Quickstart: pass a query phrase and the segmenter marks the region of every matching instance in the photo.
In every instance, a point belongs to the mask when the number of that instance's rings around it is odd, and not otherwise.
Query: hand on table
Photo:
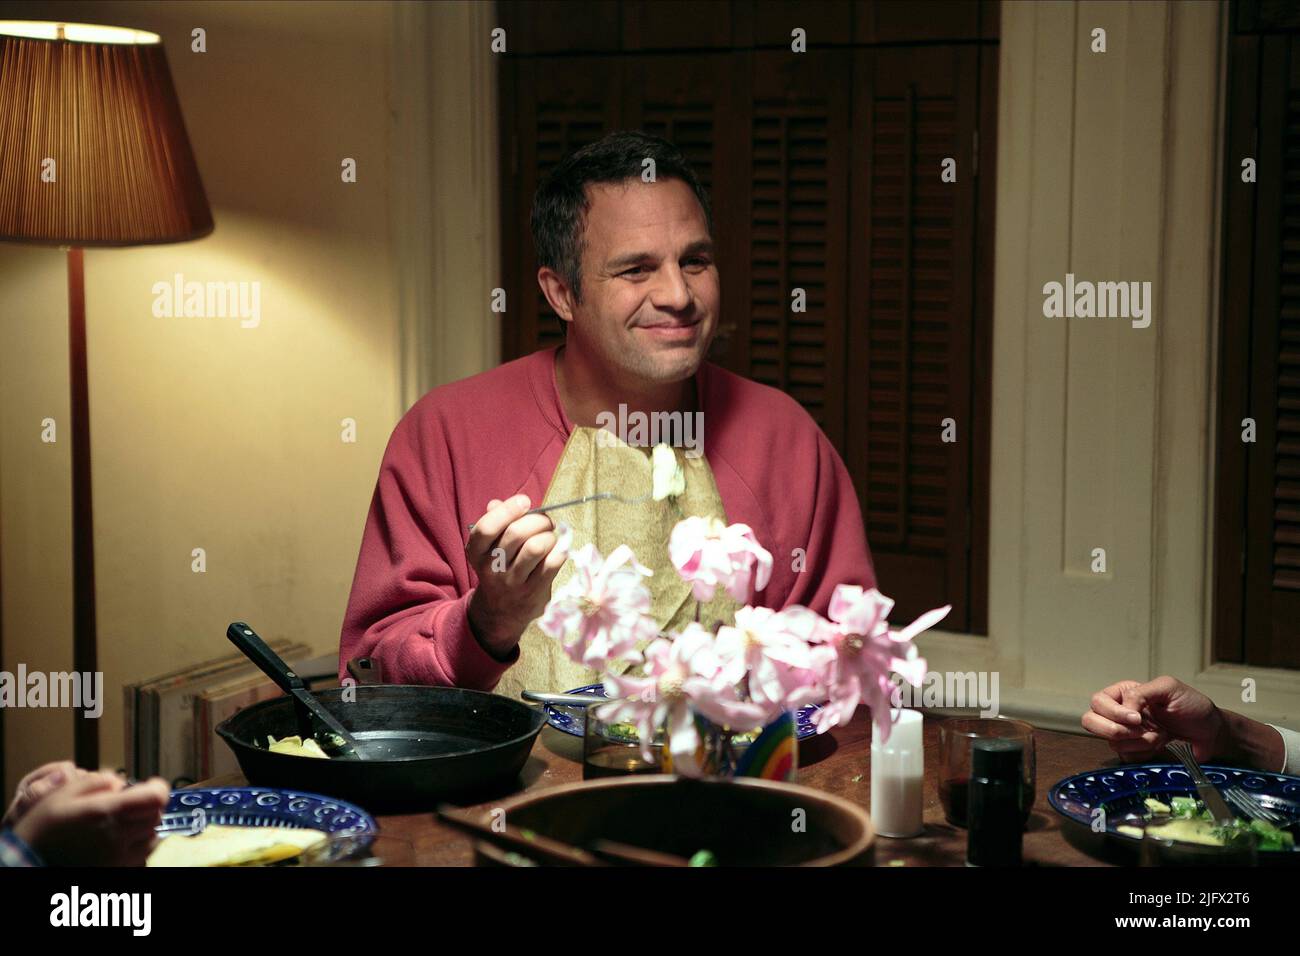
[[[1209,761],[1225,753],[1226,722],[1224,715],[1209,697],[1192,687],[1172,677],[1163,676],[1144,683],[1128,679],[1112,684],[1092,696],[1090,711],[1083,715],[1082,726],[1090,732],[1105,739],[1120,758],[1129,761],[1147,760],[1160,756],[1166,744],[1177,738],[1191,742],[1198,763]]]
[[[478,585],[469,603],[468,612],[470,625],[481,644],[497,658],[506,657],[517,643],[527,625],[542,614],[551,595],[552,582],[568,555],[557,535],[551,519],[545,514],[524,515],[532,506],[527,495],[517,495],[504,501],[491,500],[483,516],[476,521],[466,546],[466,555],[478,578]]]
[[[93,772],[75,769],[60,782],[51,786],[47,782],[61,771],[66,775],[71,764],[41,767],[36,773],[47,772],[28,788],[28,792],[44,779],[48,784],[12,824],[13,832],[37,853],[46,864],[66,866],[142,866],[157,839],[153,828],[159,824],[170,793],[167,783],[160,777],[129,787],[119,775],[105,771]]]

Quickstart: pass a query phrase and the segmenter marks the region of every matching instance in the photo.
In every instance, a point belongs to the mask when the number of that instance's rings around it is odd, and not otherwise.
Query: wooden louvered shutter
[[[1300,36],[1265,35],[1259,43],[1259,95],[1257,119],[1258,180],[1256,184],[1252,302],[1250,313],[1249,415],[1257,421],[1256,443],[1245,446],[1246,463],[1244,647],[1246,663],[1300,668],[1300,500]],[[1240,418],[1235,429],[1223,437],[1241,444]],[[1240,175],[1240,156],[1226,164]]]
[[[713,194],[717,116],[724,102],[722,86],[724,79],[720,58],[665,56],[630,60],[625,73],[626,122],[629,127],[666,139],[680,149],[709,193]]]
[[[515,294],[502,338],[505,359],[555,341],[555,321],[537,290],[527,211],[539,176],[562,152],[613,128],[643,128],[679,144],[711,192],[722,294],[719,330],[709,357],[734,371],[783,390],[804,405],[843,456],[855,481],[881,586],[898,600],[898,618],[951,600],[950,630],[985,633],[987,612],[988,469],[997,44],[997,3],[930,3],[920,12],[905,4],[800,5],[780,3],[712,5],[703,21],[663,20],[657,3],[599,6],[592,22],[571,35],[547,17],[553,6],[504,2],[500,6],[526,41],[502,62],[502,141],[516,144],[503,195],[505,281]],[[791,22],[806,27],[814,43],[833,42],[810,55],[788,52]],[[950,155],[958,161],[958,182],[940,182],[940,161]],[[939,442],[944,417],[956,423],[957,442]],[[792,291],[805,295],[805,311],[792,311]],[[986,174],[976,179],[975,152]]]
[[[849,468],[855,478],[881,588],[897,599],[899,620],[945,602],[954,605],[948,628],[969,629],[971,454],[976,435],[972,413],[973,286],[975,185],[974,140],[978,114],[979,50],[969,46],[861,51],[855,66],[854,168],[861,172],[854,180],[849,327]],[[942,162],[955,158],[957,182],[941,181]],[[956,442],[941,441],[944,418],[953,420]]]
[[[1223,301],[1219,361],[1218,444],[1216,486],[1214,650],[1216,661],[1278,667],[1300,667],[1300,430],[1300,38],[1290,31],[1297,23],[1268,24],[1261,9],[1236,6],[1236,33],[1230,43],[1224,168]],[[1242,162],[1256,160],[1255,182],[1242,180]],[[1245,420],[1254,420],[1255,441],[1244,441]]]
[[[725,55],[699,55],[691,56],[661,56],[628,58],[625,68],[625,126],[662,137],[680,148],[709,195],[713,218],[716,260],[722,282],[722,305],[718,329],[708,358],[736,371],[744,371],[737,363],[735,301],[731,296],[734,285],[734,269],[739,257],[732,223],[742,220],[743,213],[738,209],[737,176],[718,176],[716,171],[736,169],[744,151],[734,135],[737,96],[735,62]]]
[[[503,329],[503,350],[507,359],[559,343],[564,339],[559,323],[536,282],[537,263],[530,225],[531,202],[541,178],[567,154],[620,127],[622,110],[620,95],[621,68],[618,61],[602,57],[527,58],[517,61],[512,101],[521,135],[512,129],[509,134],[514,138],[512,198],[506,206],[515,212],[504,254],[515,256],[522,266],[512,272],[512,295]]]
[[[757,381],[782,389],[804,406],[843,455],[845,447],[844,394],[844,318],[846,303],[850,61],[846,53],[827,51],[814,58],[781,52],[757,52],[747,57],[750,82],[748,157],[740,190],[748,216],[740,225],[746,248],[736,265],[736,295],[723,309],[737,324],[736,366]],[[803,311],[792,311],[794,290],[804,290]]]
[[[1240,158],[1254,153],[1258,80],[1258,41],[1256,37],[1234,36],[1230,39],[1226,108],[1222,247],[1224,251],[1218,385],[1217,454],[1215,485],[1215,512],[1214,657],[1217,662],[1241,663],[1246,659],[1243,637],[1244,609],[1246,452],[1250,446],[1241,442],[1241,423],[1250,408],[1249,369],[1254,213],[1257,185],[1241,181]]]

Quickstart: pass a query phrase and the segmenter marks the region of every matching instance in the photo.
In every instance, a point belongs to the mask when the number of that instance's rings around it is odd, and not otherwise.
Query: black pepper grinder
[[[972,748],[967,817],[968,833],[967,866],[1019,866],[1022,860],[1023,743],[1010,739],[981,739],[974,742]]]

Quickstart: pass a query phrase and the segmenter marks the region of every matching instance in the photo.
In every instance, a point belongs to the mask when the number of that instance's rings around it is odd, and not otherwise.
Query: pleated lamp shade
[[[183,241],[211,233],[214,223],[186,132],[161,39],[157,34],[125,28],[32,21],[0,21],[0,240],[72,246],[122,246]]]

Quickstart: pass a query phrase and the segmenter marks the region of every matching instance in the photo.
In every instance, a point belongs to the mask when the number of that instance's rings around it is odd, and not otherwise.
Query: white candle
[[[877,834],[889,837],[913,837],[923,832],[923,790],[924,770],[922,714],[917,710],[892,709],[893,726],[887,742],[881,744],[878,726],[873,723],[871,754],[871,819]]]

